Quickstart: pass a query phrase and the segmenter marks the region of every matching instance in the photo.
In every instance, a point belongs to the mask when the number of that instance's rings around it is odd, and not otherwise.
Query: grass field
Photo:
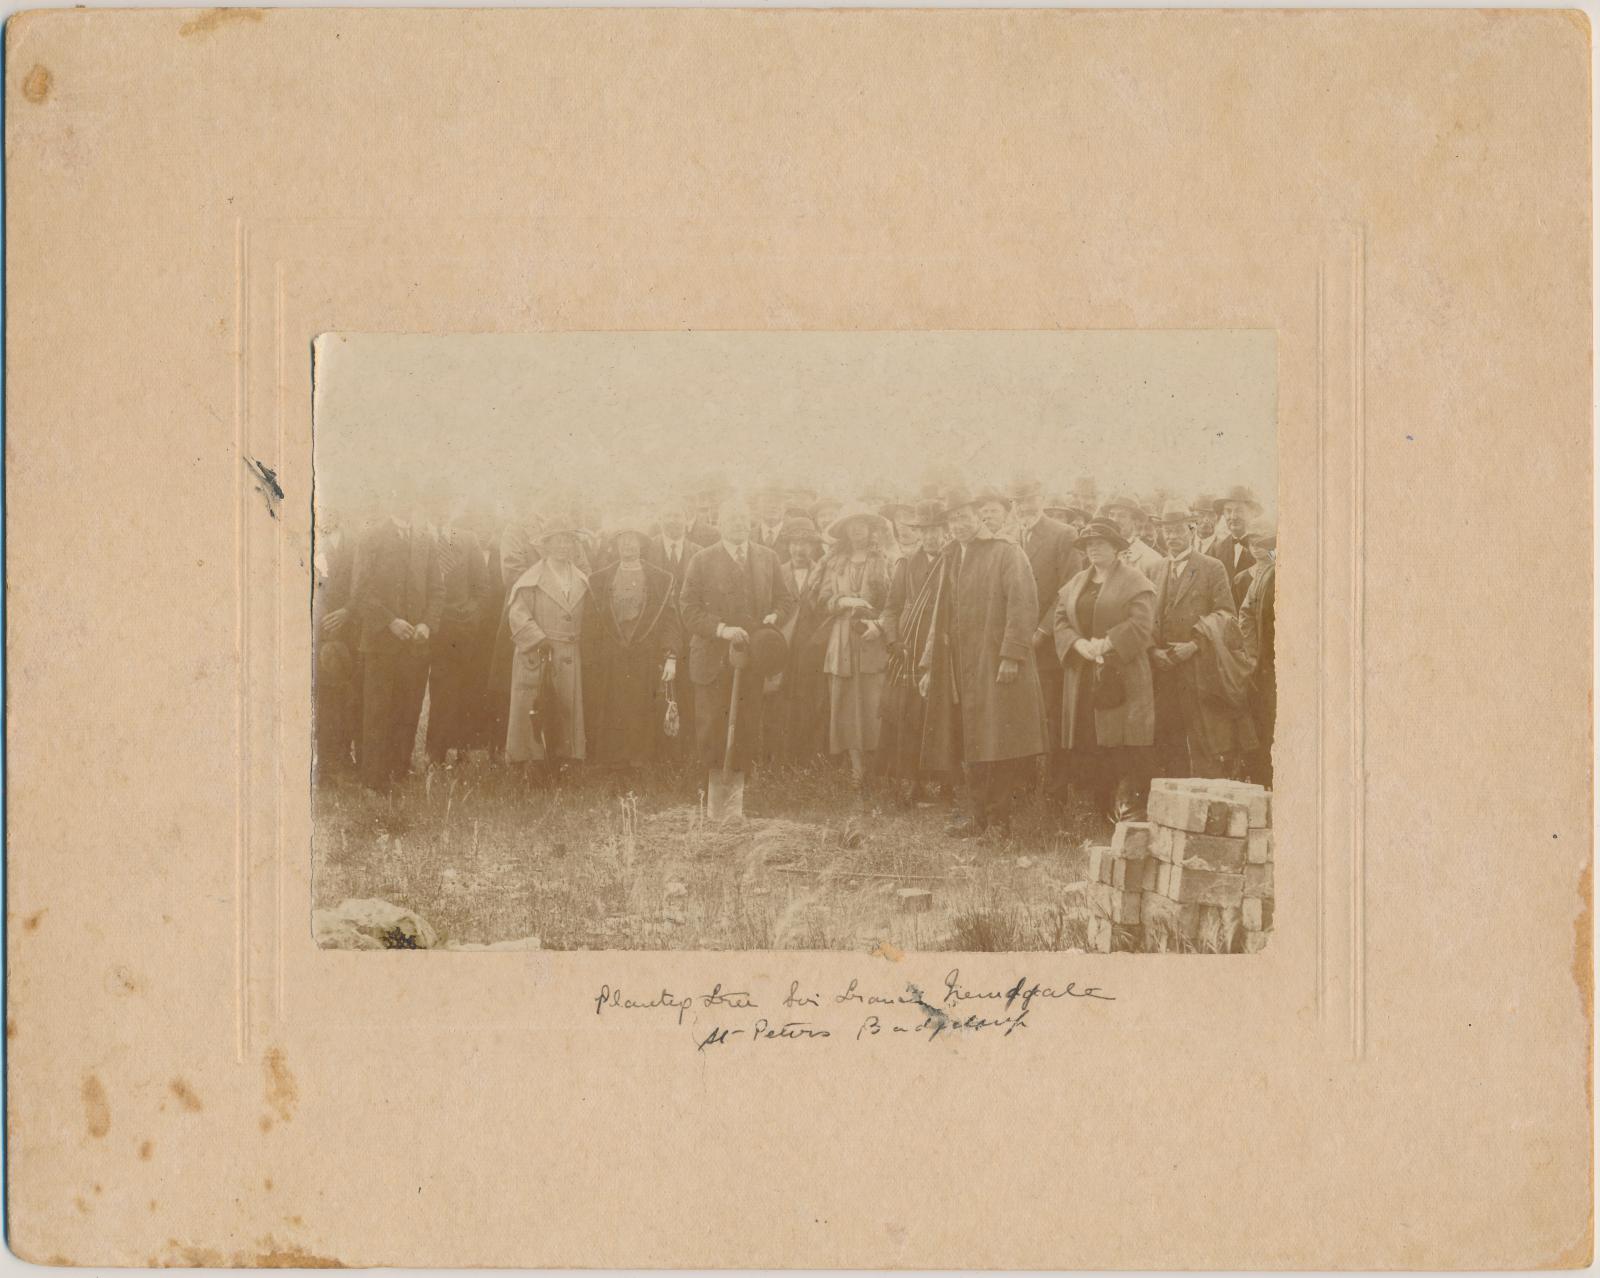
[[[320,782],[315,797],[314,899],[319,908],[350,898],[380,898],[423,915],[445,944],[491,943],[535,936],[549,949],[871,949],[884,943],[906,950],[1021,951],[1082,948],[1087,922],[1081,894],[1089,840],[1107,837],[1108,827],[1087,811],[1068,811],[1032,796],[1019,810],[1010,836],[962,840],[943,833],[952,813],[942,805],[904,809],[886,790],[852,794],[843,770],[828,763],[760,772],[748,782],[744,822],[710,826],[701,811],[704,770],[663,765],[628,783],[578,768],[553,789],[533,789],[481,755],[450,769],[415,772],[386,797],[342,779]]]

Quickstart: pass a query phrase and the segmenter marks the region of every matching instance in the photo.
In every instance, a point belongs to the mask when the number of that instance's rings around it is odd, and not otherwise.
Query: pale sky
[[[1068,490],[1077,476],[1094,476],[1100,495],[1168,489],[1187,497],[1244,482],[1276,509],[1276,343],[1271,331],[1186,331],[737,333],[327,334],[316,350],[315,453],[319,498],[344,503],[381,484],[384,467],[405,466],[418,475],[444,474],[461,493],[491,501],[560,487],[585,493],[608,511],[648,505],[715,471],[739,489],[773,478],[786,485],[807,484],[847,500],[871,486],[913,495],[930,463],[958,466],[972,483],[1031,473],[1049,489]]]

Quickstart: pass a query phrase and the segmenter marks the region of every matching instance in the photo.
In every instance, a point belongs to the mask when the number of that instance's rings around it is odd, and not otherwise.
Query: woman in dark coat
[[[641,559],[646,536],[642,528],[626,526],[615,534],[616,559],[590,576],[591,607],[587,615],[589,633],[586,647],[585,696],[592,719],[590,760],[602,764],[632,768],[651,760],[666,705],[667,687],[674,678],[682,637],[671,573]]]
[[[1060,590],[1054,614],[1055,644],[1063,669],[1061,730],[1070,783],[1089,789],[1099,810],[1114,822],[1122,812],[1141,813],[1148,793],[1154,730],[1154,701],[1148,652],[1154,632],[1155,588],[1139,570],[1119,557],[1128,544],[1115,524],[1094,520],[1081,534],[1088,565]],[[1119,806],[1117,793],[1120,786],[1125,793]]]

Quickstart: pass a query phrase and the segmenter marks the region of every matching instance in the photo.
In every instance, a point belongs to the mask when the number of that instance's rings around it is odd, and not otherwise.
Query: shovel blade
[[[744,773],[714,769],[709,772],[707,792],[707,819],[714,823],[743,817]]]

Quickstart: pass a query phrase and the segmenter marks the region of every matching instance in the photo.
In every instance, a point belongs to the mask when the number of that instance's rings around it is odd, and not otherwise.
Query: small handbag
[[[1126,701],[1126,690],[1122,664],[1115,656],[1107,655],[1094,668],[1092,692],[1093,706],[1098,710],[1111,710],[1119,707]]]

